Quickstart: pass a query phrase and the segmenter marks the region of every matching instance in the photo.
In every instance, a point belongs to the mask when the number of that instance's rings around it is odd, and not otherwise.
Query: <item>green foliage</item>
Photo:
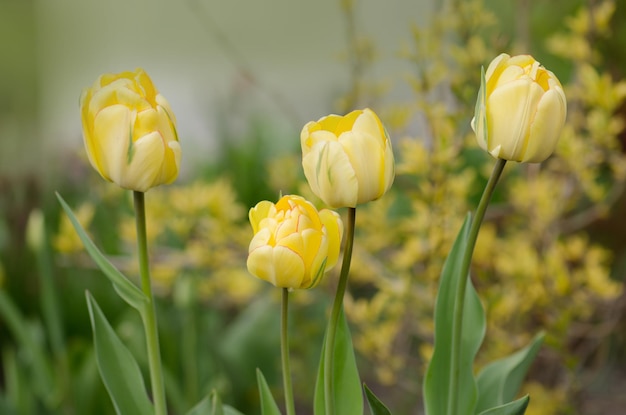
[[[391,415],[390,411],[374,394],[365,384],[363,386],[368,403],[370,410],[372,415]]]
[[[189,411],[186,415],[244,415],[235,409],[227,405],[223,405],[219,396],[217,392],[213,391],[200,402]]]
[[[490,363],[483,368],[477,376],[478,392],[478,400],[476,410],[479,413],[505,404],[515,398],[531,364],[533,361],[543,341],[544,334],[539,334],[535,338],[527,347],[511,355],[496,361]]]
[[[481,415],[524,415],[529,402],[529,396],[527,395],[517,400],[494,408],[492,408],[479,413]]]
[[[485,331],[485,317],[479,298],[469,280],[465,291],[465,300],[462,313],[463,323],[460,344],[460,361],[454,362],[453,356],[457,351],[454,346],[457,342],[455,338],[454,323],[457,308],[462,306],[457,301],[457,293],[460,289],[461,278],[469,279],[469,275],[462,275],[462,261],[467,248],[471,216],[467,215],[442,270],[435,308],[435,317],[434,352],[424,379],[424,398],[426,413],[432,415],[444,415],[449,413],[453,401],[457,401],[456,408],[452,413],[473,414],[478,396],[477,388],[473,373],[474,358],[482,342]],[[452,387],[453,377],[458,377],[458,390]]]
[[[261,371],[257,368],[257,377],[260,399],[261,415],[282,415],[274,399],[270,389]]]
[[[344,314],[343,310],[341,310],[336,330],[334,357],[332,380],[335,395],[331,398],[334,408],[336,414],[352,413],[359,414],[363,413],[363,395],[349,327]],[[324,385],[324,377],[325,369],[324,364],[326,349],[324,341],[319,362],[319,367],[315,387],[314,410],[314,415],[323,415],[327,412],[325,407],[328,398],[326,395]]]
[[[108,390],[118,415],[128,414],[149,415],[154,413],[151,403],[147,395],[142,375],[138,365],[133,356],[121,341],[106,319],[93,297],[88,292],[86,297],[93,330],[94,342],[98,366],[104,383]]]
[[[59,194],[56,194],[65,212],[68,216],[78,235],[91,257],[98,266],[111,281],[119,295],[130,305],[136,309],[141,311],[146,301],[145,295],[114,266],[100,251],[87,235],[71,209]]]

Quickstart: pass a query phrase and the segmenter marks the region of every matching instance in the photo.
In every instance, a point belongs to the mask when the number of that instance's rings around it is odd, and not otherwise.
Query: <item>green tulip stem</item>
[[[134,191],[134,202],[136,221],[137,240],[142,290],[148,300],[141,312],[146,339],[152,391],[152,395],[155,411],[155,415],[166,415],[167,411],[159,345],[155,303],[152,291],[148,257],[144,192]]]
[[[450,403],[448,406],[448,415],[456,415],[457,411],[460,370],[461,343],[462,333],[462,322],[466,288],[469,277],[469,271],[473,254],[481,224],[497,183],[506,164],[506,160],[498,158],[483,192],[470,227],[466,246],[460,270],[461,274],[459,281],[459,287],[456,292],[455,305],[456,305],[453,320],[453,335],[451,365],[452,380],[449,397]]]
[[[352,254],[356,216],[356,208],[350,207],[348,211],[348,221],[346,231],[346,238],[344,248],[342,266],[338,284],[332,308],[325,345],[324,364],[324,385],[325,407],[325,415],[334,415],[333,371],[334,365],[334,347],[338,321],[343,308],[343,300],[346,289]]]
[[[282,288],[282,295],[281,320],[281,354],[283,377],[284,394],[286,411],[286,415],[295,415],[295,407],[293,393],[291,374],[289,356],[288,318],[289,288]]]

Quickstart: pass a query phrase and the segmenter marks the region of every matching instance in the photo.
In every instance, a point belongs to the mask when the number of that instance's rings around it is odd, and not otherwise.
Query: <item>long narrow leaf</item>
[[[444,415],[448,413],[448,408],[453,399],[457,399],[457,414],[473,414],[477,399],[477,388],[473,373],[473,364],[475,356],[482,342],[485,331],[485,318],[484,311],[471,280],[467,281],[464,306],[462,316],[461,352],[458,370],[459,381],[457,396],[451,396],[451,384],[453,375],[451,365],[452,345],[454,341],[453,319],[456,309],[456,294],[462,278],[469,278],[469,275],[460,275],[463,256],[467,246],[467,240],[472,217],[468,214],[462,226],[443,267],[435,308],[435,325],[434,352],[424,380],[424,401],[427,415]]]
[[[261,408],[261,415],[282,415],[276,403],[269,387],[266,380],[261,371],[257,368],[257,380],[260,398]]]
[[[208,395],[186,413],[186,415],[212,415],[212,404],[211,395]]]
[[[507,357],[495,361],[485,366],[478,374],[477,379],[479,394],[478,403],[476,409],[476,413],[501,405],[514,399],[530,366],[539,350],[543,341],[544,334],[540,332],[529,345]]]
[[[363,397],[361,389],[360,382],[350,331],[343,309],[342,309],[337,326],[335,341],[333,376],[335,414],[351,414],[358,415],[363,414]],[[325,345],[323,346],[320,361],[317,380],[315,389],[314,410],[314,415],[325,415],[325,409],[324,372]]]
[[[391,415],[390,411],[374,394],[365,384],[363,385],[365,393],[369,406],[372,415]]]
[[[117,414],[122,415],[151,415],[155,412],[147,395],[143,377],[137,363],[132,355],[124,345],[110,325],[93,297],[87,291],[86,296],[93,333],[98,367],[104,384],[111,398]]]
[[[57,193],[57,197],[61,205],[68,216],[78,235],[90,256],[113,284],[116,291],[127,303],[136,309],[141,311],[144,304],[147,300],[142,291],[136,286],[113,265],[100,251],[89,237],[75,216],[73,212],[61,196]]]
[[[527,395],[517,400],[497,407],[481,412],[480,415],[523,415],[525,412],[528,405],[530,397]]]
[[[235,409],[227,405],[223,405],[217,391],[213,391],[203,399],[196,405],[187,412],[186,415],[244,415]]]

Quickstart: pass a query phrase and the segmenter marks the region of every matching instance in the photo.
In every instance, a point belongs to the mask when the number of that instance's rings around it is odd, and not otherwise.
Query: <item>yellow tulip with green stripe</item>
[[[391,142],[386,131],[379,118],[370,108],[351,112],[345,116],[329,115],[318,120],[307,123],[301,132],[302,164],[306,178],[313,192],[332,208],[353,207],[379,198],[386,193],[393,183],[395,173],[394,160]]]
[[[483,79],[471,125],[476,134],[479,145],[494,157],[512,161],[538,163],[544,161],[554,152],[566,118],[567,105],[565,95],[560,82],[552,72],[544,68],[531,55],[510,56],[502,53],[491,62]]]
[[[90,163],[103,178],[124,188],[136,191],[144,192],[158,185],[171,183],[177,178],[181,156],[181,149],[176,130],[176,120],[168,102],[157,90],[146,72],[142,68],[135,71],[101,75],[91,87],[84,90],[80,99],[80,108],[82,121],[84,142]]]
[[[343,229],[342,221],[336,212],[325,209],[318,211],[313,204],[298,195],[283,196],[276,204],[268,201],[261,201],[249,211],[249,218],[253,229],[254,235],[249,246],[249,253],[247,261],[247,267],[250,273],[261,279],[269,282],[278,287],[294,289],[305,289],[314,287],[319,283],[324,273],[334,267],[338,260]]]

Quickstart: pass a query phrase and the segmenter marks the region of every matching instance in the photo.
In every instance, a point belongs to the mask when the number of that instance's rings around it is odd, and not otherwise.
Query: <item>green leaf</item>
[[[104,273],[109,278],[120,297],[137,310],[141,311],[147,299],[141,290],[136,286],[113,265],[100,251],[89,237],[75,216],[73,212],[61,196],[57,193],[57,197],[64,210],[68,216],[78,235],[90,256]]]
[[[333,375],[335,414],[363,414],[363,398],[357,366],[349,328],[342,308],[336,330]],[[325,349],[325,339],[324,339],[315,389],[314,410],[314,415],[324,415],[325,411],[324,371]]]
[[[443,415],[448,413],[448,407],[453,399],[457,399],[457,414],[473,414],[477,399],[477,388],[473,373],[473,361],[485,335],[485,314],[477,294],[468,275],[460,275],[463,257],[466,247],[472,216],[468,214],[462,226],[443,267],[435,308],[435,323],[434,350],[432,358],[427,370],[424,382],[424,403],[427,415]],[[453,336],[453,318],[457,306],[455,299],[461,278],[468,278],[462,315],[461,353],[458,370],[459,381],[457,397],[451,397],[452,370],[451,363]]]
[[[223,405],[220,398],[218,393],[216,391],[212,391],[212,392],[196,405],[185,414],[188,415],[243,415],[239,411],[227,405]]]
[[[261,415],[282,415],[274,399],[270,389],[261,371],[262,370],[257,369],[257,381],[259,390],[261,405]]]
[[[186,415],[213,415],[213,396],[214,392],[212,392],[204,398],[197,404],[186,413]]]
[[[98,367],[104,384],[111,398],[117,414],[122,415],[132,414],[137,415],[151,415],[155,412],[147,395],[143,377],[137,363],[132,355],[124,345],[110,325],[93,297],[87,291],[86,296],[93,333]]]
[[[514,399],[517,394],[525,376],[529,368],[540,348],[544,338],[544,334],[540,332],[529,345],[509,356],[490,363],[483,368],[478,374],[477,379],[479,395],[476,412],[484,411],[484,410],[501,405]]]
[[[367,386],[368,385],[363,384],[363,386],[365,393],[369,406],[372,415],[391,415],[390,411],[373,393]]]
[[[529,396],[527,395],[517,400],[482,412],[478,415],[523,415],[526,411],[529,401]]]
[[[488,141],[487,119],[486,112],[486,87],[485,72],[484,67],[481,67],[481,83],[480,88],[478,93],[478,97],[475,105],[474,122],[475,123],[474,128],[475,131],[482,131],[484,136],[479,138],[487,145]]]

